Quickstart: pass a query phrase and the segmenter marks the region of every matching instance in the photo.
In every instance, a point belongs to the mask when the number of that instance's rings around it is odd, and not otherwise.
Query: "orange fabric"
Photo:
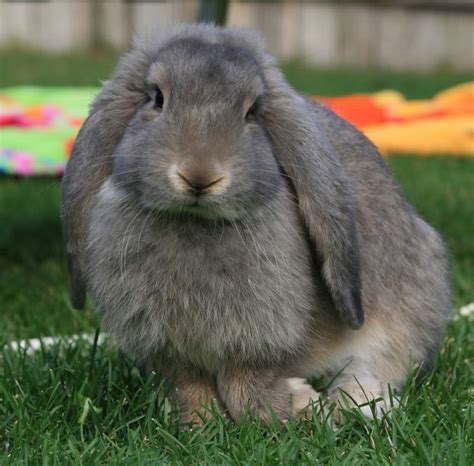
[[[331,108],[331,109],[354,125],[361,127],[369,125],[380,124],[386,120],[386,111],[383,104],[379,104],[373,96],[367,95],[354,95],[352,96],[347,96],[328,98],[321,97],[319,100]]]
[[[406,100],[402,94],[391,90],[379,92],[371,95],[357,95],[342,97],[314,97],[364,132],[383,153],[418,153],[422,155],[439,154],[451,154],[474,157],[474,82],[459,85],[441,92],[429,100]]]

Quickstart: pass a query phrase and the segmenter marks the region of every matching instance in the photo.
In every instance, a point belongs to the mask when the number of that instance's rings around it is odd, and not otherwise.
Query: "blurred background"
[[[454,305],[459,306],[474,301],[474,178],[474,93],[472,85],[474,65],[474,3],[470,0],[263,0],[259,1],[189,0],[176,1],[128,0],[0,0],[0,284],[0,342],[43,335],[60,335],[92,330],[95,326],[90,305],[84,314],[70,308],[59,213],[59,190],[60,176],[77,131],[102,80],[106,80],[134,34],[162,28],[171,23],[209,20],[228,25],[256,28],[263,35],[270,51],[277,56],[290,83],[302,92],[315,96],[360,128],[383,152],[411,202],[446,237],[453,259]]]
[[[84,50],[105,47],[121,50],[127,47],[134,33],[162,27],[177,21],[191,22],[197,18],[225,22],[229,25],[256,28],[264,35],[271,53],[284,60],[303,59],[307,64],[333,66],[369,66],[407,70],[436,70],[442,68],[474,70],[472,46],[474,40],[473,13],[474,4],[472,0],[265,0],[256,1],[240,0],[212,0],[208,1],[188,0],[0,0],[0,14],[2,25],[0,32],[0,46],[27,46],[38,50],[57,51]]]

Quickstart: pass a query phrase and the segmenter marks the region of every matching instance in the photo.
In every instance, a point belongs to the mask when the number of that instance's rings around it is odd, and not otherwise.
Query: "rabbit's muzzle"
[[[169,170],[168,175],[172,186],[178,193],[190,195],[197,198],[207,195],[218,195],[224,193],[229,183],[229,176],[223,170],[215,169],[210,169],[207,167],[183,167],[176,165]]]

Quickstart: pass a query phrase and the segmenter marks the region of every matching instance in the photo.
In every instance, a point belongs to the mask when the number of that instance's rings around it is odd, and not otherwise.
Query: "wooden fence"
[[[283,59],[303,59],[312,64],[333,66],[356,65],[399,69],[432,70],[443,68],[474,70],[474,0],[365,0],[326,0],[302,1],[290,0],[268,1],[231,1],[227,24],[255,28],[261,31],[271,52]],[[197,14],[198,0],[153,1],[149,0],[0,0],[0,47],[21,46],[60,51],[106,45],[121,49],[126,47],[134,33],[162,27],[177,21],[192,22]]]

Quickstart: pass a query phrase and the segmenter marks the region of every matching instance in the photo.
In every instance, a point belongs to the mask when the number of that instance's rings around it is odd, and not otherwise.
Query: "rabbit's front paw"
[[[319,398],[320,394],[313,389],[303,378],[289,378],[286,379],[291,395],[292,417],[306,416],[310,417],[314,404]]]
[[[345,422],[345,417],[343,411],[344,409],[359,408],[362,413],[369,419],[380,418],[392,409],[397,407],[399,403],[398,399],[391,392],[386,384],[375,380],[368,382],[360,382],[354,378],[355,380],[347,381],[336,383],[330,389],[328,393],[331,399],[335,401],[337,406],[336,421],[340,423]]]
[[[217,382],[219,394],[230,414],[234,420],[241,421],[246,413],[259,417],[265,422],[269,423],[276,419],[282,422],[292,418],[310,415],[313,403],[319,399],[319,394],[301,378],[288,378],[280,377],[271,370],[246,370],[231,368],[227,368],[219,374]]]

